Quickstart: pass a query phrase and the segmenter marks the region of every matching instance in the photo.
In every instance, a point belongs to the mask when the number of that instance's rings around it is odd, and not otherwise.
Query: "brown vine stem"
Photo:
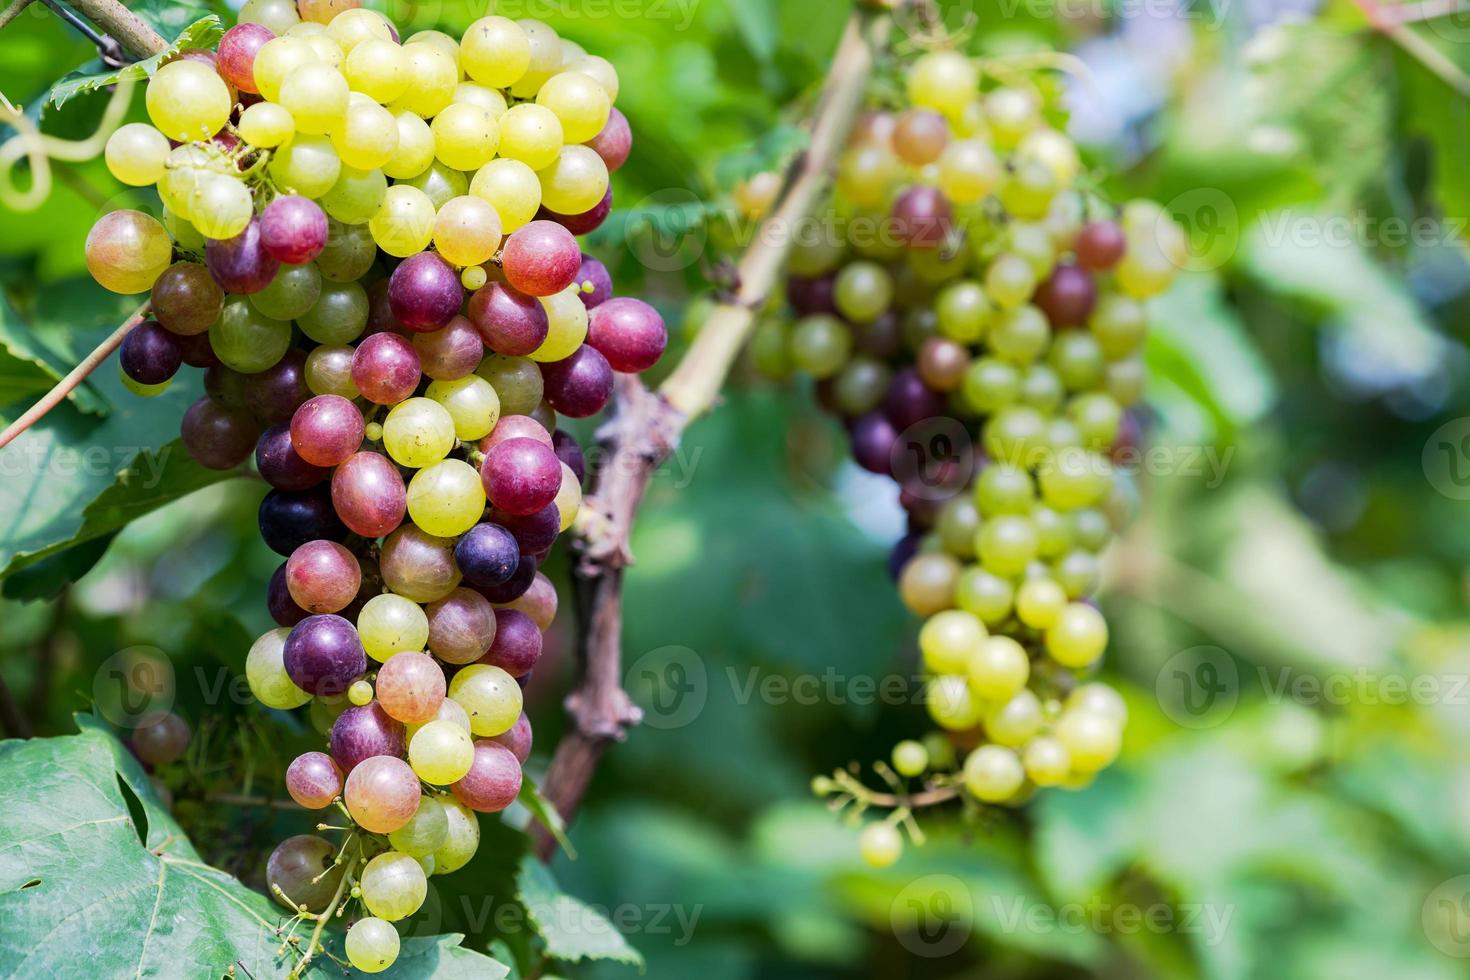
[[[556,748],[542,791],[566,822],[574,817],[605,750],[641,720],[641,713],[622,688],[622,573],[633,560],[629,543],[633,522],[656,470],[675,451],[689,422],[712,407],[763,306],[777,284],[801,223],[807,220],[825,188],[862,105],[877,51],[886,45],[893,23],[888,16],[853,15],[835,55],[813,117],[809,147],[792,162],[781,198],[738,264],[735,294],[712,311],[682,359],[657,393],[649,391],[636,377],[619,376],[611,418],[599,429],[595,466],[574,542],[573,590],[579,629],[579,683],[564,702],[572,724]],[[555,852],[556,840],[548,830],[534,827],[536,851],[544,861]]]
[[[7,25],[22,13],[34,0],[13,0],[13,2],[0,13],[0,29]]]
[[[145,59],[166,50],[170,43],[155,31],[144,21],[116,0],[68,0],[70,6],[119,42],[126,52],[139,59]]]

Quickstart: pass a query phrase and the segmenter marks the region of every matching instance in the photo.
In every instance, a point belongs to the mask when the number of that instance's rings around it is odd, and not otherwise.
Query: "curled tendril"
[[[42,133],[34,122],[0,93],[0,122],[14,127],[16,134],[0,145],[0,203],[15,211],[33,211],[40,207],[49,194],[51,187],[50,161],[81,162],[93,159],[103,152],[108,139],[121,124],[129,107],[136,82],[131,76],[120,77],[97,130],[84,140],[68,140]],[[31,185],[26,191],[19,188],[13,177],[17,164],[24,159],[30,161]]]

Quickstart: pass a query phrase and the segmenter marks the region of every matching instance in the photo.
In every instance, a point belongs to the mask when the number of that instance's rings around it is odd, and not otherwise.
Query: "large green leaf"
[[[38,394],[48,390],[71,369],[68,365],[36,338],[7,299],[0,297],[0,390],[16,393],[29,392]],[[68,397],[81,411],[104,416],[109,408],[90,384],[83,382],[69,393]]]
[[[629,945],[619,930],[600,913],[579,900],[562,892],[551,872],[531,854],[523,859],[518,877],[518,898],[525,907],[530,922],[545,943],[548,958],[572,962],[586,960],[613,960],[639,966],[643,964],[642,956]]]
[[[65,76],[52,87],[47,101],[58,109],[77,96],[114,84],[123,79],[139,80],[151,76],[164,61],[181,51],[213,47],[224,31],[218,15],[209,14],[184,27],[166,50],[146,59],[111,70],[99,60],[92,61]],[[165,28],[163,36],[168,36],[167,24],[175,18],[155,19],[155,28]],[[165,9],[165,5],[153,4],[153,8]]]

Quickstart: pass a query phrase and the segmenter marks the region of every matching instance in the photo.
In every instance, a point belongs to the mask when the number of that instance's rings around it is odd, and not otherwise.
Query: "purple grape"
[[[218,320],[223,307],[224,293],[204,265],[193,262],[176,262],[162,273],[154,283],[151,293],[152,315],[168,330],[183,337],[203,334]]]
[[[1116,265],[1126,252],[1126,238],[1120,226],[1113,221],[1095,221],[1084,226],[1078,235],[1075,247],[1078,264],[1085,269],[1093,271],[1106,271]]]
[[[283,654],[283,664],[292,681],[303,690],[316,695],[338,695],[367,670],[366,656],[356,630],[348,620],[332,613],[309,616],[293,627],[285,643]]]
[[[517,538],[507,529],[496,524],[482,523],[472,528],[461,537],[455,546],[454,556],[465,583],[477,588],[495,588],[508,582],[515,574],[520,562],[520,547]]]
[[[140,323],[126,334],[122,342],[119,354],[121,368],[128,377],[141,385],[158,385],[170,380],[177,371],[182,361],[182,353],[178,337],[150,318]]]
[[[422,373],[433,380],[453,380],[466,377],[478,367],[484,356],[485,347],[479,332],[471,321],[463,316],[454,316],[446,326],[435,332],[415,334],[411,340],[418,355]]]
[[[291,628],[309,615],[306,611],[299,607],[291,596],[286,583],[286,563],[282,562],[278,567],[269,581],[267,592],[267,608],[273,620],[281,627]]]
[[[392,316],[407,329],[418,332],[430,332],[440,329],[462,310],[464,294],[459,275],[435,253],[423,252],[406,259],[397,266],[389,280],[388,296]]]
[[[508,415],[500,418],[492,432],[480,441],[479,447],[482,452],[487,452],[501,443],[514,438],[529,438],[541,443],[554,450],[555,444],[552,436],[540,422],[530,416],[520,415]]]
[[[519,557],[518,565],[513,575],[501,584],[490,586],[475,586],[476,590],[493,604],[503,604],[511,602],[523,596],[531,587],[535,580],[538,567],[538,563],[534,556],[523,554]]]
[[[367,705],[348,707],[337,719],[330,734],[330,755],[344,773],[349,772],[360,763],[375,756],[389,756],[401,758],[406,754],[405,727],[387,714],[376,701]]]
[[[1045,315],[1054,328],[1074,327],[1086,324],[1096,302],[1097,290],[1090,273],[1075,265],[1059,264],[1036,291],[1033,302]]]
[[[511,534],[519,547],[519,552],[531,555],[543,555],[550,550],[560,532],[560,514],[557,505],[553,503],[531,515],[519,516],[493,510],[490,519]]]
[[[327,216],[316,202],[300,195],[285,195],[274,199],[262,212],[259,218],[262,244],[267,253],[282,263],[298,265],[312,261],[320,255],[327,243],[329,231]]]
[[[393,314],[389,296],[391,278],[382,278],[367,288],[369,303],[369,314],[364,333],[365,337],[382,332],[406,334],[412,332],[402,325]]]
[[[406,492],[403,479],[397,467],[386,457],[376,452],[364,451],[356,453],[340,464],[332,475],[331,496],[337,515],[352,532],[367,538],[380,538],[390,533],[402,523],[406,510]]]
[[[303,350],[292,348],[276,364],[262,372],[244,376],[242,386],[246,403],[265,424],[289,423],[296,410],[313,395],[305,381],[306,354]]]
[[[586,464],[584,454],[576,438],[564,430],[558,429],[553,434],[553,448],[559,459],[571,469],[579,484],[585,481],[586,475]]]
[[[899,433],[887,416],[878,411],[861,416],[853,422],[851,433],[852,450],[855,461],[865,470],[882,475],[890,475],[892,471],[890,459],[893,447],[898,438]]]
[[[184,447],[194,459],[207,468],[218,470],[233,469],[246,461],[254,448],[259,429],[254,419],[244,412],[205,397],[199,399],[186,411],[181,424],[181,437]]]
[[[890,553],[888,561],[888,570],[891,578],[895,581],[899,579],[904,568],[908,563],[918,552],[923,537],[922,533],[910,532],[896,542]]]
[[[953,210],[947,198],[936,188],[919,184],[903,193],[894,203],[891,214],[894,232],[899,241],[912,248],[919,249],[937,248],[944,242],[953,223]]]
[[[195,368],[207,369],[221,364],[210,342],[208,332],[179,337],[179,344],[183,363]]]
[[[422,376],[419,356],[413,343],[404,337],[394,333],[378,333],[363,339],[354,352],[351,371],[353,382],[364,397],[380,405],[395,405],[411,396],[417,387]]]
[[[475,741],[473,762],[469,772],[450,788],[453,793],[464,805],[477,812],[492,813],[502,811],[515,801],[520,791],[523,777],[520,763],[513,752],[505,746],[489,739],[480,739]]]
[[[507,281],[516,289],[531,296],[544,297],[559,293],[572,284],[581,265],[581,251],[573,234],[556,222],[542,219],[530,222],[511,234],[504,244],[502,255],[503,268]]]
[[[604,161],[610,173],[615,172],[622,167],[630,155],[632,144],[632,133],[630,125],[622,112],[615,107],[610,112],[608,122],[600,133],[586,144],[596,152]]]
[[[328,467],[340,464],[357,451],[363,442],[365,425],[361,412],[353,402],[338,395],[327,394],[313,397],[300,406],[294,414],[290,424],[293,444],[302,458],[315,465]]]
[[[231,408],[245,409],[248,401],[245,386],[245,376],[219,363],[206,370],[203,381],[203,386],[207,395],[216,402]]]
[[[613,297],[613,284],[611,276],[603,262],[584,253],[581,266],[574,281],[579,287],[579,297],[589,310],[601,305]]]
[[[266,288],[275,277],[281,262],[266,251],[262,239],[260,218],[254,218],[242,233],[229,240],[210,240],[206,243],[205,256],[209,272],[227,293],[246,294],[258,292]]]
[[[532,514],[553,502],[560,488],[562,476],[561,463],[552,449],[532,439],[514,438],[493,447],[486,455],[481,468],[482,479],[490,502],[496,507],[508,513],[522,516]]]
[[[491,740],[509,749],[519,762],[524,765],[530,754],[533,744],[533,735],[528,716],[523,712],[509,731],[498,736],[494,736]],[[516,678],[520,680],[529,674]]]
[[[255,453],[257,468],[262,478],[275,489],[289,491],[301,491],[320,484],[331,475],[330,469],[312,465],[299,456],[292,445],[289,425],[278,423],[266,429],[257,443]]]
[[[590,313],[587,344],[602,353],[616,372],[639,373],[653,366],[661,356],[667,344],[668,334],[662,317],[652,306],[640,300],[625,297],[613,299],[603,303]]]
[[[613,200],[613,192],[610,186],[600,202],[587,212],[575,215],[566,215],[551,211],[543,207],[538,210],[537,218],[556,222],[576,236],[584,236],[594,231],[604,223],[611,211]]]
[[[946,408],[946,401],[943,395],[927,387],[915,368],[907,367],[894,376],[882,408],[896,428],[901,431],[924,420],[942,416]]]
[[[542,365],[545,399],[558,413],[574,418],[586,418],[602,410],[611,399],[614,381],[612,368],[607,359],[595,346],[583,345],[566,359]]]
[[[896,312],[889,310],[867,324],[851,325],[855,350],[885,360],[899,353],[903,345],[903,336],[902,325]]]
[[[328,489],[323,485],[309,490],[295,493],[273,490],[266,495],[259,508],[258,521],[260,532],[268,547],[280,555],[288,556],[300,545],[315,539],[339,540],[346,536],[347,530],[334,510]]]
[[[536,350],[545,341],[549,328],[548,316],[542,304],[536,299],[504,284],[492,283],[478,290],[471,299],[468,310],[468,316],[486,347],[496,353],[511,356],[524,356]]]
[[[529,674],[541,657],[543,646],[543,634],[534,621],[523,612],[513,609],[495,609],[497,627],[494,641],[479,662],[500,667],[515,678]]]
[[[835,301],[835,276],[829,275],[816,278],[791,277],[787,284],[787,299],[798,318],[820,314],[836,315],[837,311]]]
[[[288,792],[294,801],[308,809],[324,809],[341,793],[343,788],[343,774],[332,759],[323,752],[305,752],[292,761],[286,770],[285,781]]]

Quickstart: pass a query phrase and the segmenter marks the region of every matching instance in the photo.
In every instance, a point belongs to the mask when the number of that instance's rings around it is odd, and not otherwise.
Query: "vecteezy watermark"
[[[973,895],[964,881],[952,875],[934,874],[916,879],[903,888],[890,905],[890,924],[900,943],[913,954],[929,958],[939,958],[953,954],[964,946],[975,928],[975,905]]]
[[[685,32],[692,26],[700,0],[451,0],[387,0],[382,11],[398,26],[440,23],[447,8],[457,18],[477,19],[490,14],[514,19],[601,21],[606,19],[671,21],[675,32]]]
[[[1156,677],[1155,694],[1162,711],[1175,723],[1187,728],[1202,729],[1220,724],[1233,713],[1239,697],[1240,679],[1235,660],[1223,648],[1203,645],[1188,648],[1173,655],[1164,664]]]
[[[156,488],[161,481],[172,451],[169,445],[156,450],[136,445],[96,446],[81,447],[53,445],[38,440],[13,443],[0,452],[0,479],[14,479],[46,475],[66,478],[79,476],[98,477],[115,477],[127,480],[144,489]]]
[[[1020,17],[1045,21],[1093,21],[1141,19],[1199,22],[1208,30],[1218,30],[1229,15],[1233,0],[947,0],[936,6],[940,24],[936,25],[906,7],[897,16],[900,28],[911,37],[932,38],[941,27],[947,33],[967,32],[979,24],[982,9],[1008,20]]]
[[[1441,425],[1426,441],[1421,454],[1421,465],[1428,483],[1439,493],[1453,500],[1470,500],[1470,417],[1460,417]]]
[[[668,730],[682,728],[694,722],[704,710],[709,696],[709,676],[704,660],[694,651],[684,646],[664,646],[643,654],[629,666],[625,674],[624,687],[631,697],[643,710],[642,724],[655,729]]]
[[[924,500],[947,500],[965,488],[974,470],[974,447],[968,431],[962,423],[950,416],[923,420],[905,429],[893,442],[889,463],[893,477],[910,493]]]
[[[172,662],[160,648],[149,646],[133,646],[115,653],[102,663],[94,674],[92,693],[95,710],[106,720],[118,728],[137,729],[156,723],[169,713],[175,702],[176,680]]]
[[[1431,891],[1424,901],[1421,911],[1421,925],[1426,936],[1436,949],[1448,956],[1459,958],[1470,958],[1470,873],[1444,881]]]
[[[1225,940],[1234,917],[1234,904],[1156,902],[1147,904],[1112,901],[1095,895],[1083,901],[1054,904],[1029,900],[1023,896],[991,894],[989,903],[999,927],[1009,933],[1023,932],[1032,934],[1061,933],[1106,935],[1169,934],[1197,936],[1204,945],[1214,946]]]

